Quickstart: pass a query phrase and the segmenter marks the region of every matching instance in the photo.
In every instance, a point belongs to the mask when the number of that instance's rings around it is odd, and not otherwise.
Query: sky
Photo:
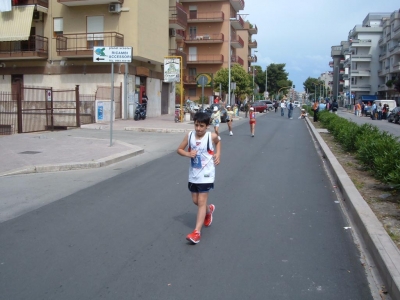
[[[348,39],[348,33],[357,25],[361,25],[368,13],[390,13],[400,9],[400,0],[355,0],[351,1],[339,0],[245,0],[245,9],[239,12],[244,19],[257,26],[259,33],[253,36],[258,45],[255,53],[258,59],[256,65],[260,65],[263,70],[271,63],[279,64],[284,63],[286,72],[289,73],[288,79],[292,81],[297,92],[304,92],[303,84],[308,77],[318,78],[322,73],[333,70],[329,66],[329,61],[332,61],[331,54],[331,46],[340,45],[340,42]]]

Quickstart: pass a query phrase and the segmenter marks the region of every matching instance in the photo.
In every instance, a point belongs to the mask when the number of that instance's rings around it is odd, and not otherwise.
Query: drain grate
[[[35,151],[25,151],[23,152],[18,153],[21,154],[36,154],[41,153],[43,152]]]

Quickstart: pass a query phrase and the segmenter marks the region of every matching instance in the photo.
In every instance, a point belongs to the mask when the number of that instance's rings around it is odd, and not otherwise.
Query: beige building
[[[13,90],[14,83],[20,82],[25,86],[51,87],[55,89],[73,88],[78,84],[80,94],[96,95],[96,99],[110,97],[103,91],[106,86],[110,91],[111,81],[111,63],[98,61],[93,62],[93,52],[96,47],[132,47],[132,63],[114,63],[114,83],[117,106],[116,117],[126,118],[130,115],[129,110],[135,100],[141,100],[141,94],[144,90],[149,98],[148,116],[172,113],[174,109],[174,91],[171,84],[163,82],[163,67],[164,57],[168,55],[169,43],[167,30],[170,19],[168,14],[169,6],[168,1],[162,0],[145,1],[138,0],[12,0],[11,10],[3,9],[0,14],[0,90],[5,92]],[[103,92],[99,93],[100,88]]]
[[[249,23],[245,22],[239,12],[244,9],[245,4],[244,0],[180,0],[182,7],[187,13],[187,25],[185,29],[173,32],[176,40],[176,49],[186,54],[186,66],[183,77],[185,93],[185,97],[189,97],[193,100],[200,99],[202,88],[197,84],[197,80],[200,75],[206,75],[209,79],[209,83],[205,88],[205,96],[208,98],[219,93],[212,86],[212,77],[222,68],[228,68],[229,64],[229,57],[231,57],[231,64],[237,63],[247,70],[250,63],[256,61],[251,55],[249,51],[253,41],[250,38],[254,31],[250,31],[250,27]]]

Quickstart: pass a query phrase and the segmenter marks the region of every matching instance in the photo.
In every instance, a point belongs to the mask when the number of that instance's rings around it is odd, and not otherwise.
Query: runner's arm
[[[190,152],[186,151],[186,149],[188,145],[188,137],[189,133],[187,133],[179,146],[177,150],[177,153],[182,156],[187,157],[193,158],[196,157],[197,151],[195,150],[191,150]]]
[[[219,139],[217,134],[216,133],[212,133],[212,141],[214,144],[215,145],[214,150],[214,164],[217,165],[220,163],[221,144],[221,143]]]

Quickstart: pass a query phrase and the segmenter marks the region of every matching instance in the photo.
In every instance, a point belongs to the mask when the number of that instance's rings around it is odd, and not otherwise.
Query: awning
[[[361,95],[361,100],[364,101],[373,101],[378,99],[376,95]]]
[[[0,42],[7,41],[23,41],[29,39],[32,22],[34,7],[33,5],[29,6],[13,6],[12,11],[8,12],[0,12]]]

